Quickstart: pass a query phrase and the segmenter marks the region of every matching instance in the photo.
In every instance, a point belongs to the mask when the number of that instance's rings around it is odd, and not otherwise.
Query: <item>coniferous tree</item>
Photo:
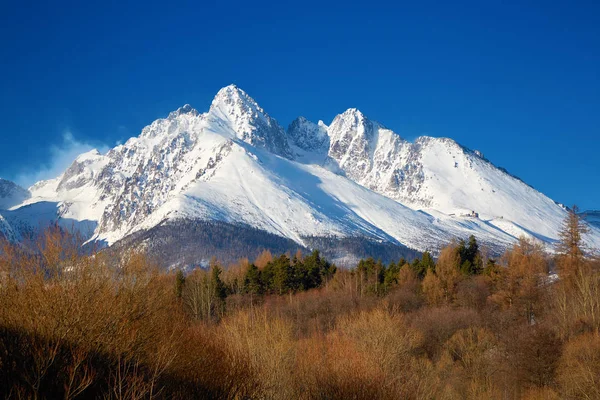
[[[460,257],[460,268],[462,273],[466,275],[474,275],[482,273],[483,269],[483,262],[479,250],[479,246],[475,237],[471,234],[467,245],[464,240],[460,240],[457,250]]]
[[[320,266],[322,278],[322,283],[323,281],[326,283],[330,281],[336,273],[337,269],[336,265],[331,263],[325,259],[324,259],[320,257],[320,253],[316,250],[316,255],[319,255],[320,262]]]
[[[273,269],[272,288],[276,294],[283,294],[295,289],[294,275],[295,275],[291,265],[290,260],[286,255],[281,255],[280,257],[274,260],[271,264]]]
[[[398,284],[402,287],[413,287],[421,282],[418,277],[408,263],[403,265],[399,270],[398,279]],[[433,271],[433,269],[428,269],[428,271]]]
[[[179,269],[176,273],[175,282],[175,295],[179,300],[182,296],[185,283],[185,277],[183,271]]]
[[[264,289],[262,280],[261,276],[261,272],[255,264],[251,264],[249,267],[244,280],[245,291],[250,294],[255,295],[261,295]]]
[[[211,285],[213,288],[214,293],[216,298],[222,301],[227,297],[227,293],[225,285],[222,280],[221,277],[222,270],[220,266],[214,264],[211,270]]]
[[[540,295],[542,288],[542,280],[547,270],[547,262],[542,246],[523,237],[503,256],[503,263],[505,267],[500,272],[497,291],[491,298],[495,302],[508,309],[513,309],[519,315],[525,318],[528,323],[533,323],[540,307]]]
[[[557,253],[559,253],[558,264],[562,274],[566,276],[572,275],[582,268],[584,262],[585,252],[585,244],[582,236],[589,232],[589,228],[578,214],[578,207],[574,205],[568,214],[563,223],[559,236],[560,239],[556,246]]]
[[[427,270],[420,261],[422,260],[417,257],[412,261],[411,266],[411,267],[415,273],[420,279],[424,279],[425,276],[427,272]]]
[[[451,303],[454,299],[456,294],[456,288],[461,278],[459,269],[460,265],[460,248],[449,246],[442,250],[436,264],[435,271],[429,269],[423,281],[423,291],[431,304]]]
[[[421,261],[420,263],[422,268],[426,271],[432,268],[435,272],[435,262],[430,252],[429,251],[425,251],[422,256]]]
[[[322,282],[322,262],[319,251],[315,250],[311,254],[310,256],[306,257],[304,261],[305,279],[303,283],[304,290],[315,288],[319,287]]]
[[[219,265],[215,263],[211,269],[210,285],[209,286],[212,292],[211,294],[214,298],[214,308],[212,312],[215,317],[219,318],[223,315],[225,308],[225,300],[227,296],[227,292],[226,287],[221,278],[222,269]]]
[[[391,262],[388,266],[385,271],[384,280],[384,286],[387,290],[394,285],[398,284],[398,278],[400,271],[401,265]]]

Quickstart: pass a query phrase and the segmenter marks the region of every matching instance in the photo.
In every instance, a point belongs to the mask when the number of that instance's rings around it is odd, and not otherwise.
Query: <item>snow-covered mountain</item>
[[[6,210],[20,204],[31,196],[28,190],[25,189],[10,181],[0,178],[0,210]]]
[[[556,238],[556,231],[564,216],[564,210],[552,200],[489,162],[477,151],[470,151],[448,138],[421,137],[410,143],[377,122],[371,121],[356,109],[350,109],[334,119],[330,126],[326,128],[329,144],[327,151],[328,163],[333,164],[349,178],[363,186],[415,209],[440,211],[448,215],[464,215],[474,212],[490,224],[514,236],[531,235],[546,241]],[[323,126],[313,124],[312,129],[305,126],[311,123],[303,122],[304,130],[309,131],[323,130]]]
[[[435,249],[455,238],[465,238],[473,234],[481,241],[499,251],[523,235],[537,238],[547,243],[554,242],[565,211],[553,201],[483,158],[480,153],[470,151],[451,140],[423,137],[410,142],[352,108],[337,116],[329,126],[299,118],[286,131],[241,89],[232,85],[219,90],[207,113],[199,113],[188,104],[145,127],[139,135],[103,155],[96,151],[80,155],[60,177],[33,185],[17,206],[0,213],[13,230],[53,220],[87,231],[92,239],[111,244],[162,225],[193,221],[216,221],[234,226],[254,228],[309,248],[316,238],[359,238],[378,243],[387,243],[419,250]],[[600,234],[594,230],[591,240],[596,241]]]
[[[590,210],[584,212],[579,215],[581,215],[583,219],[585,219],[588,224],[595,227],[600,228],[600,210]]]

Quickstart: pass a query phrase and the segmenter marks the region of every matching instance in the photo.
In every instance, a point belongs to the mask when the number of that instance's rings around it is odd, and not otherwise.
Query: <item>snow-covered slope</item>
[[[18,205],[30,197],[32,195],[25,189],[24,189],[13,182],[0,178],[0,210],[6,210]]]
[[[155,227],[167,221],[188,220],[220,221],[253,227],[306,245],[308,237],[361,237],[403,245],[420,250],[435,249],[456,237],[463,238],[473,234],[481,241],[499,250],[523,235],[535,237],[550,244],[555,238],[565,211],[548,198],[469,150],[449,139],[421,138],[412,143],[353,109],[337,116],[329,126],[299,118],[286,131],[242,90],[232,85],[220,90],[207,113],[202,114],[187,105],[144,128],[141,134],[114,148],[104,155],[94,151],[79,156],[65,172],[54,180],[39,182],[30,188],[31,197],[21,201],[21,206],[1,213],[14,231],[15,224],[35,225],[36,213],[45,221],[54,219],[63,224],[90,231],[90,237],[111,244],[134,233]],[[473,211],[480,213],[478,217],[465,215]]]
[[[22,203],[32,195],[25,189],[24,189],[13,182],[0,178],[0,212],[4,212],[7,213],[9,209]],[[0,215],[0,238],[5,238],[11,240],[17,240],[18,238],[14,231],[14,230],[9,221],[4,216]]]

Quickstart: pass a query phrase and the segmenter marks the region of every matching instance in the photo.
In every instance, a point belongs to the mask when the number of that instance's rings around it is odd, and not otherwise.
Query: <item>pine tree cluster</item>
[[[251,264],[248,269],[244,278],[244,291],[250,294],[259,295],[271,293],[272,294],[282,294],[307,290],[320,287],[332,278],[336,271],[336,266],[330,263],[321,256],[318,250],[314,250],[308,257],[294,256],[291,260],[285,253],[271,261],[261,270],[255,264]]]

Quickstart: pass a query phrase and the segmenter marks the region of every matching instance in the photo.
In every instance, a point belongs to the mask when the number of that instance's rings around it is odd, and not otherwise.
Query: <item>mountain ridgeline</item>
[[[447,138],[420,137],[412,142],[352,108],[335,117],[329,125],[299,117],[286,130],[243,90],[231,84],[218,92],[206,114],[186,105],[149,125],[137,136],[103,154],[93,151],[80,155],[65,172],[55,179],[39,182],[27,190],[5,181],[0,182],[0,233],[17,242],[38,228],[55,222],[68,229],[78,229],[92,242],[110,246],[144,247],[158,255],[170,266],[200,265],[212,256],[230,259],[236,254],[256,254],[265,248],[278,252],[320,248],[333,261],[343,265],[369,255],[391,260],[439,248],[453,239],[473,236],[492,252],[499,253],[524,236],[552,246],[567,211],[551,199],[491,163],[478,152],[470,150]],[[587,240],[600,244],[600,229],[593,227]]]

